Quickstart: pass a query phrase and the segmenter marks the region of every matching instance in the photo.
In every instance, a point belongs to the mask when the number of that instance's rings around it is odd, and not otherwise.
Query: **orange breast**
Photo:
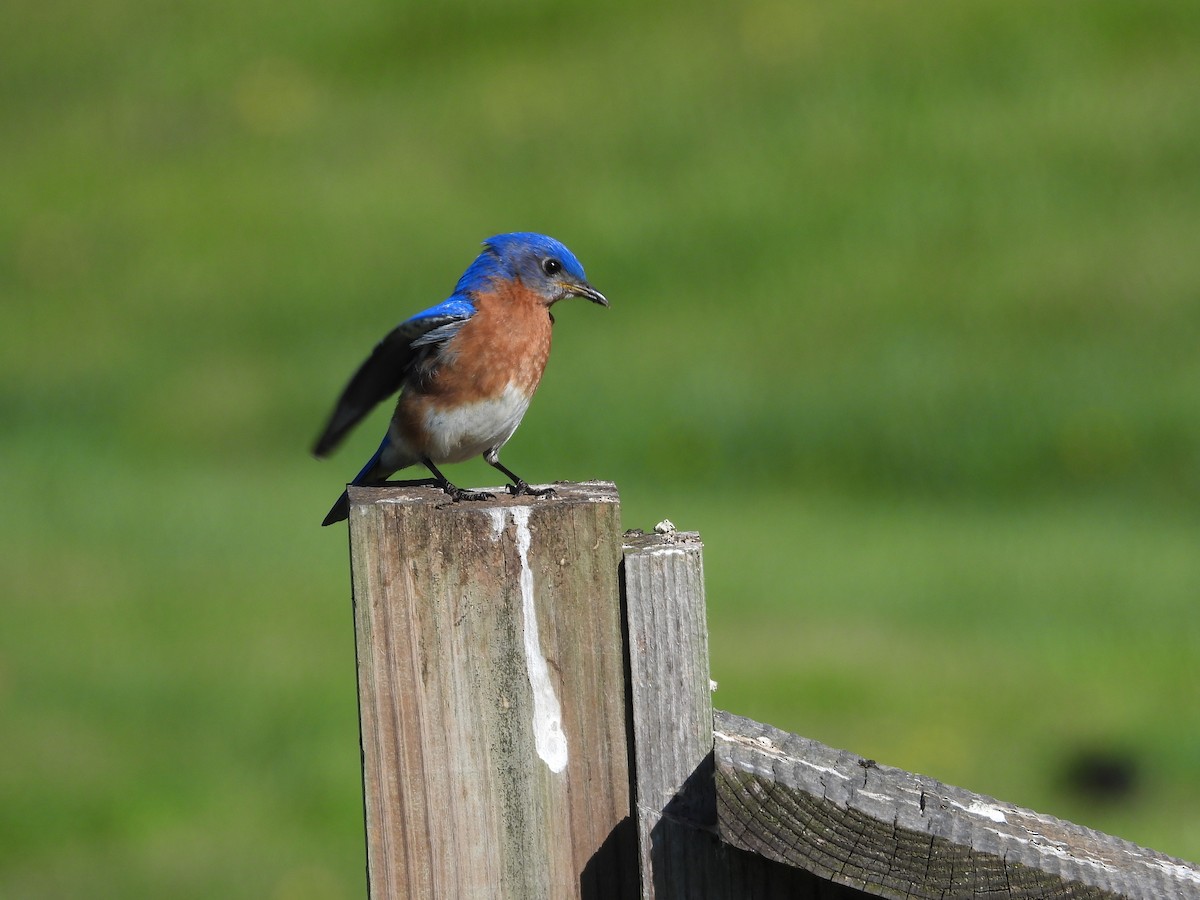
[[[518,283],[510,283],[475,298],[476,312],[442,351],[437,368],[419,383],[419,387],[410,385],[400,396],[395,413],[394,426],[405,444],[421,455],[427,454],[439,438],[426,432],[431,412],[502,398],[510,384],[525,397],[532,396],[539,383],[550,352],[552,330],[549,310],[537,296],[527,291]]]
[[[518,283],[508,283],[494,291],[476,297],[477,311],[445,348],[445,358],[425,390],[436,406],[494,398],[499,396],[510,383],[529,396],[537,389],[549,355],[552,335],[549,312],[538,297]]]

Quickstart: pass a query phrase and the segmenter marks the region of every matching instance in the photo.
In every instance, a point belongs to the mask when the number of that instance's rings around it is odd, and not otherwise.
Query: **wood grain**
[[[728,845],[718,835],[713,760],[713,716],[704,589],[702,544],[697,533],[670,532],[666,534],[630,534],[626,536],[622,587],[628,633],[630,701],[635,752],[635,791],[642,897],[651,900],[855,900],[868,895],[827,881],[801,869]]]
[[[370,896],[376,900],[407,897],[581,898],[634,896],[636,872],[626,834],[631,820],[618,571],[620,537],[618,496],[612,484],[557,485],[557,497],[509,499],[501,490],[493,503],[450,503],[440,490],[423,487],[351,488],[350,533],[359,681]],[[562,746],[555,750],[553,714],[556,703]],[[539,676],[550,700],[534,702]]]
[[[669,535],[631,535],[626,538],[623,572],[623,587],[630,653],[630,691],[636,778],[635,797],[638,825],[643,898],[693,898],[700,889],[689,876],[705,872],[701,858],[711,853],[711,836],[694,833],[690,826],[713,817],[711,802],[701,801],[709,809],[682,810],[684,784],[699,772],[711,777],[712,733],[712,713],[701,543],[697,534],[676,532]],[[695,797],[711,796],[711,785],[702,785]]]
[[[855,756],[741,717],[719,711],[714,714],[717,809],[721,839],[734,846],[875,896],[902,898],[993,897],[1006,898],[1140,898],[1147,900],[1200,899],[1200,870],[1194,865],[1086,828]]]
[[[557,498],[454,504],[433,487],[351,488],[350,528],[360,689],[369,886],[373,898],[442,897],[709,900],[909,898],[1131,898],[1139,900],[1200,900],[1200,867],[1095,831],[891,767],[711,707],[701,542],[696,534],[620,535],[618,498],[612,484],[559,485]]]

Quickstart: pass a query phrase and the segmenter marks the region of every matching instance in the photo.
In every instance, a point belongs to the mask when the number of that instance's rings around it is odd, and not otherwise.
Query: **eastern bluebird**
[[[375,405],[396,391],[401,391],[391,423],[377,451],[351,483],[357,485],[381,482],[397,471],[421,462],[430,470],[441,488],[455,501],[492,499],[491,493],[464,490],[449,483],[436,464],[460,462],[479,455],[511,480],[510,493],[541,495],[553,492],[551,488],[535,489],[499,462],[499,450],[515,432],[542,377],[550,349],[553,318],[548,309],[559,300],[576,295],[608,307],[608,300],[587,282],[581,263],[561,242],[541,234],[520,232],[492,236],[459,280],[450,298],[404,321],[383,338],[347,384],[313,452],[318,458],[326,456]],[[348,493],[343,493],[321,524],[328,525],[349,517]]]

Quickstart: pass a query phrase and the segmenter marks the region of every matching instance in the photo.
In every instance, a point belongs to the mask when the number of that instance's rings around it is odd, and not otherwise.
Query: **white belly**
[[[429,409],[423,422],[428,439],[428,454],[435,463],[452,463],[464,461],[483,454],[487,450],[500,447],[511,437],[520,423],[529,405],[531,398],[510,384],[498,398],[472,403],[450,410]]]

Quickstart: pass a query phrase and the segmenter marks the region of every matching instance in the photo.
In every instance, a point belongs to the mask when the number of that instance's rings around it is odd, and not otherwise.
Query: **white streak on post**
[[[1004,812],[999,808],[993,805],[976,800],[970,802],[967,808],[968,812],[980,815],[997,823],[1007,823],[1007,818]]]
[[[541,651],[533,588],[533,577],[528,558],[531,542],[528,507],[511,507],[512,518],[516,527],[517,547],[521,566],[520,585],[522,600],[524,649],[533,702],[533,732],[537,753],[552,772],[559,773],[565,769],[568,761],[568,746],[562,724],[561,707],[551,682],[548,665]],[[492,523],[492,539],[497,540],[505,528],[505,508],[488,510]]]

